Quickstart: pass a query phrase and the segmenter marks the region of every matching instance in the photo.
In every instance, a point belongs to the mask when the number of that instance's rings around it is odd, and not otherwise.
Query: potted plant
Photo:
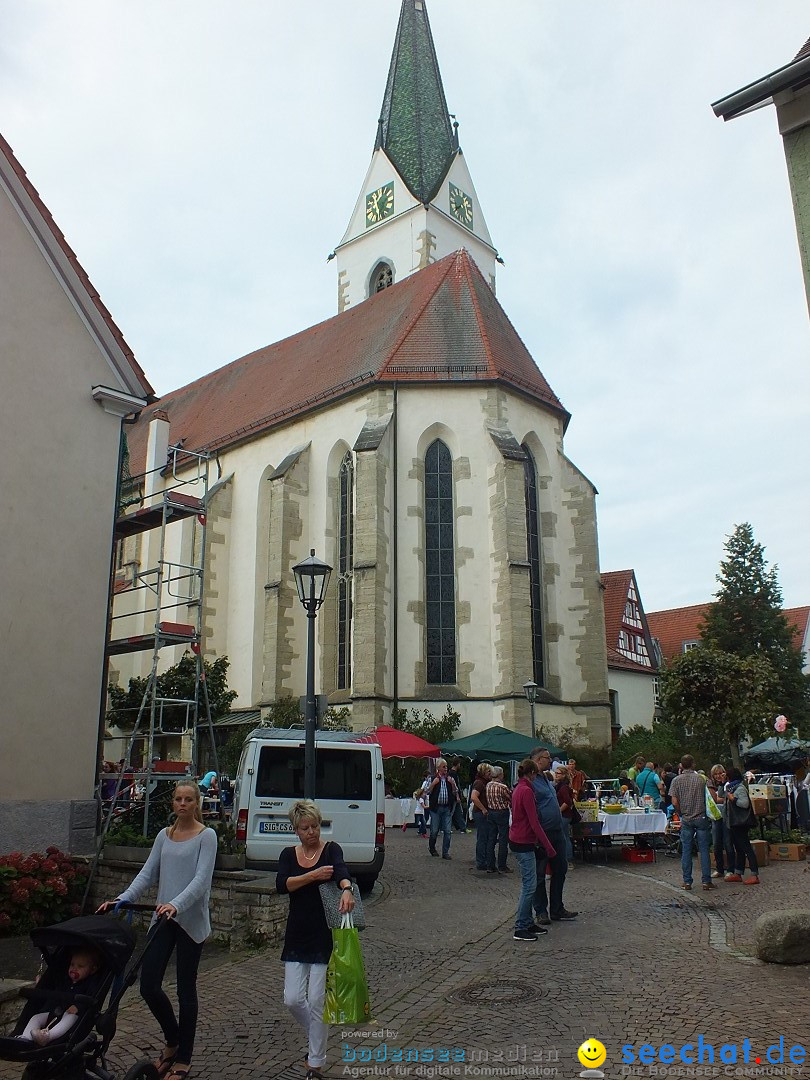
[[[131,824],[115,822],[109,829],[105,837],[103,852],[105,860],[113,860],[130,863],[137,865],[143,865],[154,842],[154,837],[145,837],[139,829]]]
[[[232,871],[245,869],[245,844],[236,840],[236,831],[234,825],[229,822],[222,821],[217,823],[214,827],[217,834],[218,845],[215,869]]]

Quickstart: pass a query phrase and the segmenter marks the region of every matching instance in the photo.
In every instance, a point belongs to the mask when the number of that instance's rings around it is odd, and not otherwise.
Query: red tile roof
[[[700,641],[699,627],[711,605],[702,604],[648,613],[647,618],[651,632],[659,641],[664,659],[668,660],[682,653],[684,642]],[[797,649],[803,649],[810,616],[810,606],[783,610],[794,631],[794,644]]]
[[[804,58],[810,55],[810,39],[809,39],[800,50],[794,59],[794,62]]]
[[[636,598],[640,611],[642,625],[646,622],[637,583],[632,569],[601,573],[608,659],[608,667],[640,672],[651,676],[657,672],[654,655],[650,656],[651,666],[633,661],[618,651],[619,635],[622,629],[626,629],[630,632],[638,633],[638,628],[625,621],[625,608],[631,586],[635,587]],[[645,639],[650,636],[645,625],[643,629]]]
[[[802,650],[805,648],[805,642],[807,638],[808,630],[808,623],[810,620],[810,606],[805,606],[789,609],[784,609],[784,614],[792,627],[794,632],[794,644],[797,649]]]
[[[647,613],[648,625],[653,636],[658,639],[664,660],[668,661],[683,652],[683,643],[700,639],[698,625],[704,617],[709,605],[702,604]]]
[[[133,472],[144,467],[146,427],[156,408],[167,412],[172,444],[183,438],[186,450],[219,449],[244,441],[368,385],[395,382],[423,382],[444,383],[502,381],[511,384],[561,416],[566,424],[569,416],[539,370],[469,253],[462,249],[326,321],[282,341],[253,352],[161,398],[128,433]]]
[[[0,134],[0,152],[17,177],[34,212],[41,221],[65,256],[78,279],[81,287],[92,305],[101,317],[129,366],[137,382],[139,392],[145,397],[154,398],[154,391],[125,339],[61,231],[56,224],[50,212],[19,162],[7,141]]]

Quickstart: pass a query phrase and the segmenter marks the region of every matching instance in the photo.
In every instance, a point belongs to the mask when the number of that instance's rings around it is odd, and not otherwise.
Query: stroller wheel
[[[129,1069],[122,1080],[158,1080],[159,1076],[158,1070],[150,1060],[145,1059],[138,1062]]]

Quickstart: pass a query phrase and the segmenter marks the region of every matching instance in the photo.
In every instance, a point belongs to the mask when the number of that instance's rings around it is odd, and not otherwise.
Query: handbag
[[[332,930],[333,948],[327,968],[323,1015],[323,1023],[344,1025],[368,1022],[371,1018],[369,995],[361,947],[357,929],[352,923],[351,913],[342,915],[340,926]]]
[[[337,882],[331,881],[319,882],[319,891],[327,924],[333,930],[341,927],[344,914],[340,912],[339,905],[343,891]],[[352,882],[351,887],[355,905],[352,914],[354,928],[358,930],[365,929],[366,924],[364,909],[357,884]]]
[[[705,791],[705,795],[706,815],[712,820],[722,820],[723,815],[720,807],[715,801],[708,789],[706,786]]]

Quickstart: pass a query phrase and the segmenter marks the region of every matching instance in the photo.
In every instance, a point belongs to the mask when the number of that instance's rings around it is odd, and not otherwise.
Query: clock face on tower
[[[473,206],[471,197],[453,184],[453,183],[449,183],[449,205],[452,216],[468,229],[472,229],[473,225]]]
[[[374,225],[388,217],[393,213],[394,205],[394,182],[390,181],[366,196],[366,228]]]

